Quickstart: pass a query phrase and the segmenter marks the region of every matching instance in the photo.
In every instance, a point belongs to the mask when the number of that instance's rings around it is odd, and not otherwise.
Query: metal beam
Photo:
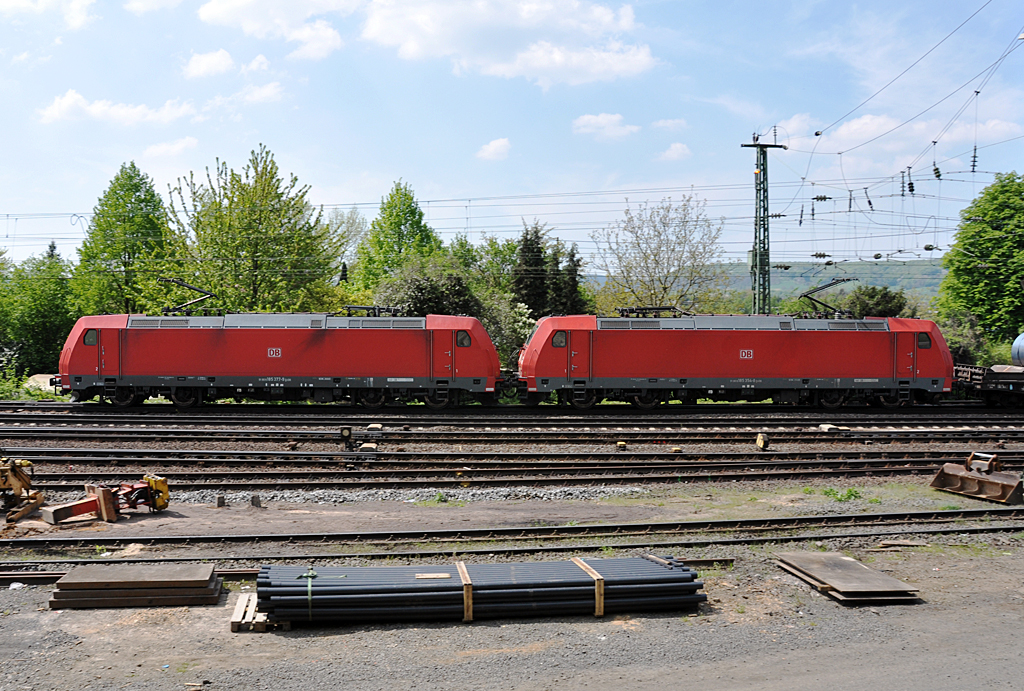
[[[752,314],[770,314],[769,208],[768,189],[767,149],[772,148],[788,149],[786,145],[759,143],[759,135],[755,135],[751,144],[741,144],[741,147],[752,147],[757,149],[755,173],[755,230],[753,247],[749,256],[752,285]]]

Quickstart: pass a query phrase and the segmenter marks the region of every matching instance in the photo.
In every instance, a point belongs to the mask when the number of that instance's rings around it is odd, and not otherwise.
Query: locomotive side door
[[[450,330],[436,330],[431,330],[431,349],[432,353],[431,374],[433,380],[451,380],[454,375],[454,332]]]
[[[591,379],[591,339],[592,335],[590,331],[574,330],[569,332],[569,366],[567,375],[570,380]]]
[[[898,380],[902,379],[904,380],[908,379],[913,380],[916,378],[916,358],[917,334],[912,332],[896,332],[896,342],[895,369],[894,378]]]
[[[105,328],[103,329],[98,329],[99,339],[99,371],[101,376],[119,376],[120,370],[120,329]]]

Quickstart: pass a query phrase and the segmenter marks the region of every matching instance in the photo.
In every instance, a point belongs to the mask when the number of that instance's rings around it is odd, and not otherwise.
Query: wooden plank
[[[570,560],[582,569],[594,579],[595,587],[595,616],[603,616],[604,612],[604,579],[597,571],[578,557],[574,557]]]
[[[9,511],[6,517],[7,522],[12,523],[27,515],[43,504],[44,498],[43,494],[37,490],[32,490],[25,499],[26,503],[22,507]]]
[[[268,615],[265,613],[256,613],[256,614],[253,620],[253,630],[259,632],[265,632],[267,629],[267,621]]]
[[[120,589],[136,587],[156,588],[169,587],[207,587],[214,572],[213,564],[91,564],[74,568],[57,582],[58,589]]]
[[[58,589],[53,592],[53,597],[57,599],[113,598],[120,597],[157,597],[219,595],[223,581],[214,576],[208,585],[202,588],[133,588],[111,589]]]
[[[230,622],[231,632],[238,632],[244,616],[249,604],[249,599],[256,595],[245,593],[240,595],[236,603]]]
[[[98,487],[96,491],[97,501],[99,509],[99,517],[106,522],[116,522],[118,518],[117,509],[112,491],[108,488],[104,487]]]
[[[472,582],[468,573],[468,570],[464,562],[458,561],[456,565],[463,586],[464,606],[464,622],[469,622],[473,620],[473,605]]]
[[[242,621],[243,628],[248,629],[253,623],[256,613],[258,599],[256,594],[251,594]]]
[[[98,511],[97,498],[94,496],[89,498],[58,505],[41,507],[40,511],[43,520],[48,524],[55,525],[74,516],[81,515]]]
[[[217,604],[221,595],[217,594],[212,596],[185,596],[138,598],[116,598],[50,599],[49,603],[50,609],[81,608],[106,608],[176,606]]]
[[[917,592],[917,589],[889,576],[880,573],[853,558],[837,553],[807,552],[776,554],[777,558],[785,563],[842,593],[901,592]]]
[[[452,574],[448,573],[418,573],[414,575],[416,579],[450,579]]]

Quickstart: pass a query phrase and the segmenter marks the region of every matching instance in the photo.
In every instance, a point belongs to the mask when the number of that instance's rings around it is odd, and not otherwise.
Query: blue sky
[[[222,161],[238,169],[261,142],[273,152],[282,170],[311,186],[310,199],[329,208],[359,206],[371,219],[382,197],[399,178],[412,185],[432,224],[448,240],[457,232],[511,236],[536,217],[589,256],[596,250],[589,233],[620,218],[624,205],[692,194],[707,201],[708,215],[723,219],[725,258],[744,261],[752,239],[754,153],[739,146],[757,132],[791,148],[771,152],[770,165],[773,261],[806,261],[817,251],[848,262],[941,256],[924,245],[947,247],[960,209],[992,180],[991,172],[1021,170],[1024,130],[1022,79],[1024,15],[1019,0],[864,2],[657,2],[450,0],[0,0],[0,131],[4,132],[0,173],[0,247],[19,260],[55,241],[72,258],[95,202],[123,162],[134,160],[164,195],[177,178]],[[901,174],[910,165],[915,194],[901,192]],[[854,109],[919,59],[916,65],[862,107]],[[970,172],[973,146],[978,146],[976,172]]]

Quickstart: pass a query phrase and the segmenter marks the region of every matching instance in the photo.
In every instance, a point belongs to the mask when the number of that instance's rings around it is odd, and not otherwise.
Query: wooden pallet
[[[267,614],[257,612],[257,593],[244,593],[239,596],[233,613],[230,622],[232,632],[248,631],[263,632],[270,630],[280,630],[287,631],[291,629],[291,622],[287,621],[281,622],[274,622],[268,621]]]

